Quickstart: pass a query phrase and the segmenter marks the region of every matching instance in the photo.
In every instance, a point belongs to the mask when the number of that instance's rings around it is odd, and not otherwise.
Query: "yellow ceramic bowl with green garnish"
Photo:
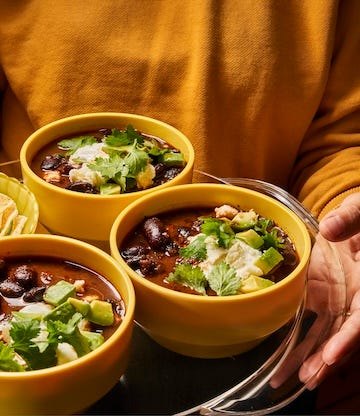
[[[130,353],[135,302],[135,298],[133,286],[129,278],[114,259],[103,251],[89,244],[66,237],[50,235],[32,234],[33,235],[11,236],[0,240],[0,258],[2,258],[2,278],[4,276],[12,258],[28,259],[28,265],[32,265],[35,257],[64,260],[68,262],[68,272],[76,264],[95,273],[103,281],[102,286],[98,285],[97,288],[111,285],[111,293],[117,292],[122,300],[122,319],[118,319],[103,343],[95,349],[73,360],[46,368],[21,371],[0,371],[0,414],[5,415],[63,415],[83,412],[108,392],[117,383],[127,367]],[[5,304],[24,305],[23,294],[21,298],[3,298],[0,307],[0,335],[6,324],[6,318],[11,315],[6,311]],[[50,284],[53,274],[43,271],[43,284]],[[1,368],[6,357],[2,353]],[[14,346],[10,340],[7,345]],[[27,307],[35,303],[26,303]],[[100,295],[106,293],[98,291]]]
[[[58,120],[42,127],[33,133],[26,141],[21,149],[20,160],[24,183],[36,196],[39,205],[40,213],[39,221],[52,233],[64,235],[92,242],[97,245],[107,244],[111,226],[119,212],[133,201],[158,189],[191,182],[194,160],[194,151],[190,142],[184,134],[172,126],[155,119],[139,115],[108,112],[110,113],[94,113],[77,115]],[[40,166],[34,166],[35,160],[44,147],[53,142],[60,141],[65,138],[83,136],[90,132],[97,131],[101,129],[126,129],[130,125],[136,130],[149,136],[155,137],[175,148],[183,155],[185,165],[180,173],[165,182],[140,190],[117,194],[97,194],[71,191],[55,185],[54,181],[45,181],[36,172]],[[119,162],[117,176],[120,186],[124,185],[123,175],[127,173],[120,169],[123,164]],[[138,153],[131,152],[133,164],[142,163]],[[115,162],[107,172],[102,172],[103,177],[114,174]]]
[[[163,346],[178,353],[194,357],[209,358],[228,357],[251,349],[294,317],[303,300],[305,289],[307,267],[311,250],[311,240],[304,222],[293,212],[277,200],[253,190],[227,185],[198,183],[177,186],[157,191],[134,202],[122,211],[115,220],[110,237],[111,254],[131,278],[134,285],[137,301],[135,320],[153,339]],[[178,212],[183,209],[214,208],[225,204],[243,210],[253,210],[259,215],[269,219],[287,233],[294,245],[298,256],[298,264],[291,272],[275,284],[253,292],[220,296],[207,296],[191,293],[183,293],[155,283],[151,276],[146,279],[137,269],[143,265],[134,258],[135,267],[130,267],[121,253],[129,236],[133,236],[135,228],[146,218],[156,217],[168,212]],[[146,252],[150,240],[145,243],[144,248],[147,258],[160,259],[152,270],[161,269],[161,256],[153,257],[151,252]],[[139,256],[142,252],[142,245],[134,247],[134,255]],[[140,261],[148,261],[145,257]],[[154,227],[156,235],[156,223]]]

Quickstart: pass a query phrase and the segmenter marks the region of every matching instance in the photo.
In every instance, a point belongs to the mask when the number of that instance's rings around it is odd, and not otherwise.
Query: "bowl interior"
[[[52,122],[36,131],[27,139],[22,148],[20,154],[20,158],[21,168],[25,171],[26,175],[30,175],[39,182],[58,190],[58,188],[42,180],[31,170],[30,166],[33,159],[40,149],[49,143],[64,136],[72,134],[78,134],[85,131],[94,130],[107,127],[125,128],[127,125],[131,125],[136,129],[144,133],[158,137],[164,140],[180,150],[184,155],[187,164],[182,173],[186,174],[193,169],[194,159],[194,151],[191,143],[185,135],[175,128],[163,122],[147,117],[139,115],[123,113],[91,113],[72,116]],[[87,198],[91,198],[95,195],[87,194],[81,194]],[[145,191],[138,191],[139,196],[147,192]],[[110,196],[113,197],[123,197],[127,196],[123,194],[118,196]],[[70,193],[64,189],[65,195]],[[164,187],[159,184],[158,188]]]
[[[311,240],[306,227],[302,220],[288,208],[278,201],[259,192],[244,188],[218,184],[190,184],[177,186],[155,192],[132,203],[119,214],[113,225],[110,236],[110,244],[112,253],[120,260],[122,265],[127,265],[120,256],[118,248],[131,230],[146,217],[186,207],[212,207],[219,206],[225,203],[246,210],[253,209],[259,214],[272,219],[287,233],[294,243],[300,258],[300,262],[297,268],[302,268],[309,258],[311,250]],[[147,280],[142,278],[135,273],[130,273],[146,284]],[[274,290],[272,286],[264,290]]]

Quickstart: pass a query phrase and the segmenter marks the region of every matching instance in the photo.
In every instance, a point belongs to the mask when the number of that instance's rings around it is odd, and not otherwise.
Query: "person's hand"
[[[328,375],[359,349],[360,333],[360,192],[345,198],[340,207],[330,212],[319,224],[320,233],[314,245],[309,266],[306,310],[316,313],[316,319],[307,333],[305,338],[294,350],[274,377],[270,384],[275,388],[282,384],[295,371],[299,368],[298,378],[310,389],[314,388]],[[345,273],[346,288],[337,280],[340,273]],[[338,255],[340,262],[336,261]],[[326,240],[331,242],[329,245]]]
[[[335,209],[322,219],[319,225],[319,229],[322,236],[329,241],[336,242],[335,245],[339,254],[344,271],[347,290],[347,296],[346,304],[347,312],[346,317],[339,330],[327,340],[323,346],[321,356],[324,363],[329,367],[328,372],[326,368],[319,377],[318,382],[322,380],[330,370],[330,365],[332,371],[346,359],[359,350],[360,334],[360,192],[349,196],[343,201],[339,208]],[[311,376],[311,371],[306,371],[305,365],[301,376],[305,378]]]

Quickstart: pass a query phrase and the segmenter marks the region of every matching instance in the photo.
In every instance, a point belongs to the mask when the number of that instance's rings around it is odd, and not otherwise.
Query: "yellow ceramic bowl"
[[[12,199],[13,199],[16,204],[19,215],[23,215],[27,218],[22,230],[22,234],[31,234],[35,232],[38,223],[39,213],[39,209],[37,201],[33,194],[25,185],[21,183],[16,179],[8,176],[0,172],[0,193],[6,195]]]
[[[195,357],[216,358],[234,355],[248,350],[289,321],[295,314],[303,298],[305,287],[307,266],[311,250],[310,236],[302,220],[286,207],[272,198],[248,189],[218,184],[188,184],[165,189],[146,196],[133,203],[121,212],[115,221],[110,234],[110,246],[112,255],[132,279],[135,289],[137,304],[135,314],[135,320],[153,339],[163,346],[178,353]],[[230,204],[246,210],[253,208],[259,214],[272,219],[286,231],[295,244],[301,261],[294,271],[280,282],[268,288],[253,293],[219,297],[210,297],[181,293],[162,287],[140,276],[128,266],[119,253],[119,248],[127,234],[147,216],[187,207],[215,207],[224,204]]]
[[[138,115],[119,113],[92,113],[69,117],[51,123],[34,132],[25,142],[20,153],[20,161],[24,182],[36,196],[40,209],[40,222],[51,232],[93,242],[100,241],[108,241],[111,226],[118,213],[131,202],[158,189],[191,182],[194,160],[194,152],[191,143],[180,131],[169,125],[154,119]],[[30,167],[34,157],[46,144],[63,136],[100,128],[124,128],[129,124],[142,132],[159,137],[180,150],[184,154],[187,164],[183,171],[176,177],[170,181],[157,187],[137,192],[117,195],[100,195],[88,194],[65,190],[48,183],[36,175]]]
[[[133,286],[128,276],[122,271],[117,262],[101,250],[90,245],[67,237],[36,234],[23,236],[11,237],[0,240],[0,256],[16,255],[25,256],[39,255],[65,258],[88,267],[106,277],[120,293],[124,301],[126,310],[124,320],[114,334],[96,350],[74,361],[47,369],[16,373],[0,372],[0,404],[1,414],[8,415],[48,415],[53,414],[60,415],[71,414],[84,410],[103,396],[116,384],[127,367],[130,349],[135,301]]]

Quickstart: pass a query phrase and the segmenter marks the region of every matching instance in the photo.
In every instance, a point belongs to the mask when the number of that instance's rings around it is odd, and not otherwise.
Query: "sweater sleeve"
[[[360,2],[356,0],[347,0],[340,3],[335,33],[333,54],[326,87],[316,115],[305,136],[299,152],[292,179],[292,191],[319,219],[327,212],[338,205],[344,197],[350,193],[360,191],[360,53],[360,26],[357,21],[360,14]]]

